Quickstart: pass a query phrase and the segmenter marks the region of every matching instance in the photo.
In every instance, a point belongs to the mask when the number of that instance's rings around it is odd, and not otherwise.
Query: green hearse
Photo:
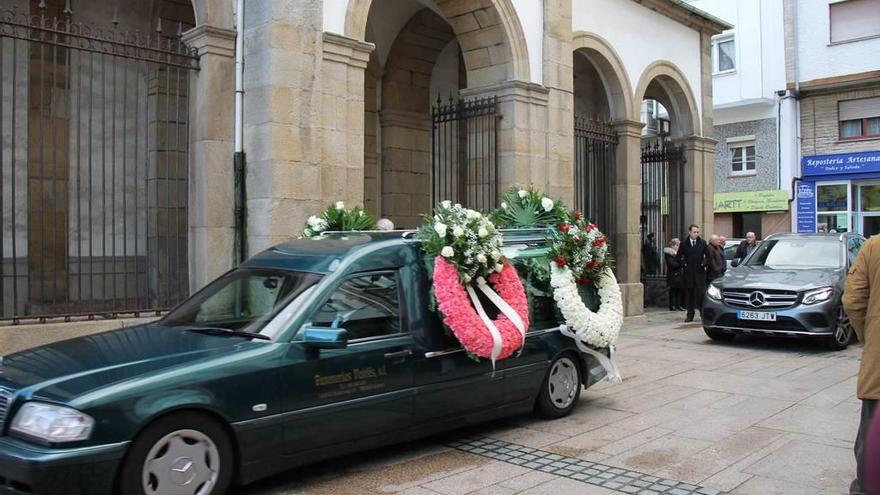
[[[605,371],[593,357],[579,352],[573,341],[558,331],[561,319],[550,296],[530,289],[531,324],[521,354],[495,363],[472,360],[443,328],[431,305],[428,266],[412,233],[395,231],[338,233],[284,243],[257,255],[204,288],[155,323],[65,341],[5,356],[0,365],[0,493],[217,494],[289,468],[358,450],[404,441],[496,418],[535,410],[549,418],[565,416],[575,406],[581,389],[603,379]],[[524,277],[528,258],[542,256],[546,248],[542,232],[505,232],[505,248]]]

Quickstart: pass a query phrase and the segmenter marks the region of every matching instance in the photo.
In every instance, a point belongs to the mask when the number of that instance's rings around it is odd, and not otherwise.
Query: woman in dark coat
[[[677,257],[678,251],[681,244],[679,238],[673,238],[668,247],[664,248],[664,257],[666,266],[667,280],[667,286],[669,290],[669,311],[681,311],[685,310],[681,286],[683,276],[682,267]]]
[[[709,255],[707,243],[700,236],[700,227],[692,224],[689,229],[689,236],[682,243],[678,252],[677,258],[684,268],[682,285],[687,305],[687,315],[686,322],[691,322],[694,318],[695,311],[701,311],[702,300],[706,285],[706,267]]]

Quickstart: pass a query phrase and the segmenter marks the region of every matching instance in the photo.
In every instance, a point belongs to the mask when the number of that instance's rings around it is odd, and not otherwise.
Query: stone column
[[[503,83],[479,88],[470,88],[460,91],[460,96],[469,98],[474,97],[497,96],[501,119],[498,125],[498,190],[501,194],[514,185],[534,185],[539,188],[546,188],[548,181],[547,146],[548,90],[541,85],[519,81],[508,81]]]
[[[641,212],[641,131],[644,124],[637,121],[615,121],[613,126],[618,138],[615,155],[614,188],[611,193],[614,198],[614,226],[609,234],[617,267],[616,274],[621,289],[625,316],[641,315],[644,310],[644,288],[640,280],[641,242],[639,231],[639,220]]]
[[[561,198],[568,204],[574,204],[574,138],[573,54],[572,47],[572,11],[571,0],[547,0],[544,4],[543,83],[548,89],[548,117],[547,182],[543,189],[553,197]]]
[[[683,141],[685,158],[684,171],[684,194],[685,228],[692,223],[700,225],[705,236],[711,235],[714,231],[714,203],[713,199],[714,185],[714,168],[715,146],[717,142],[713,139],[699,136],[690,136]]]
[[[232,267],[234,232],[233,210],[234,206],[233,186],[234,78],[234,31],[201,24],[183,35],[184,41],[198,50],[200,70],[190,72],[190,164],[188,185],[189,191],[189,289],[194,292]]]

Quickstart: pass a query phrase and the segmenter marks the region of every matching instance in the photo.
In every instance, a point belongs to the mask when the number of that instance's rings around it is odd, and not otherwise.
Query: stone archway
[[[642,74],[634,94],[633,102],[640,104],[643,99],[651,98],[661,102],[671,113],[671,127],[672,135],[677,138],[685,138],[695,135],[699,135],[701,131],[700,117],[694,94],[684,74],[677,66],[667,61],[658,61],[649,65]],[[639,105],[634,105],[632,119],[640,120]]]
[[[605,40],[596,34],[580,31],[573,34],[572,47],[576,55],[580,55],[586,58],[593,67],[601,80],[608,103],[609,110],[608,117],[616,121],[621,121],[631,118],[633,105],[631,97],[632,88],[621,59],[612,46]]]
[[[528,81],[530,76],[529,60],[525,37],[511,0],[475,0],[471,2],[456,0],[435,0],[436,11],[450,24],[460,44],[472,88],[512,80]],[[375,0],[349,0],[346,12],[345,27],[345,36],[357,40],[366,40],[368,18]]]

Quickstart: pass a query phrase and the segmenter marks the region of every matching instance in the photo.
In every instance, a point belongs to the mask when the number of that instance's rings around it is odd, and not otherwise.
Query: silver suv
[[[841,298],[848,269],[865,240],[860,234],[845,233],[841,234],[777,234],[769,237],[739,266],[730,270],[722,277],[712,282],[707,288],[702,314],[703,328],[709,337],[716,340],[731,340],[738,334],[768,334],[784,336],[820,338],[829,349],[840,350],[846,348],[853,339],[854,332],[841,304]]]

